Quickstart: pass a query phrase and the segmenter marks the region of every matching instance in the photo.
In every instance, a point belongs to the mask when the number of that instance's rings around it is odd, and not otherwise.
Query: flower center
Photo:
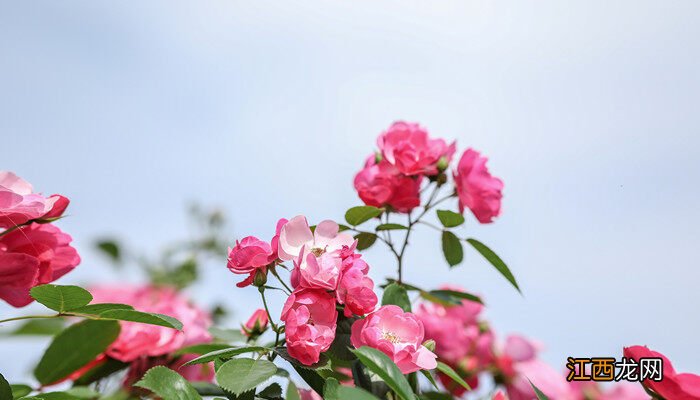
[[[318,257],[325,253],[325,249],[315,247],[317,248],[311,248],[311,253]]]
[[[401,341],[400,337],[393,333],[394,332],[387,331],[383,331],[382,334],[382,338],[394,344],[396,344],[400,342]]]

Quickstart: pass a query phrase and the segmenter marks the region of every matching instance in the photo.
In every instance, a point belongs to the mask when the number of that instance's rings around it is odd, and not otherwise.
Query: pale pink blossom
[[[37,219],[48,219],[60,217],[70,202],[68,199],[60,195],[53,195],[47,198],[39,194],[33,193],[32,185],[22,179],[13,173],[8,171],[0,171],[0,229],[5,228],[10,228],[27,223],[29,221]]]
[[[459,200],[460,211],[469,208],[480,223],[489,223],[500,214],[503,184],[501,180],[491,175],[486,165],[487,159],[472,149],[468,149],[463,154],[453,175]]]
[[[445,163],[449,163],[455,151],[455,142],[449,145],[442,139],[431,139],[426,130],[416,123],[410,123],[399,121],[391,125],[388,130],[382,133],[378,138],[377,143],[383,157],[405,175],[434,175],[438,173],[438,163],[441,158],[445,158]]]
[[[52,224],[43,224],[33,223],[0,236],[0,298],[15,307],[24,307],[33,301],[29,293],[30,289],[35,286],[52,282],[58,279],[76,267],[81,260],[76,250],[70,244],[73,238]]]
[[[610,389],[604,391],[595,400],[648,400],[649,396],[639,384],[626,382],[621,382],[613,385]]]
[[[356,348],[367,346],[378,349],[383,352],[393,360],[404,374],[410,373],[422,369],[434,369],[437,364],[435,354],[422,345],[424,338],[424,326],[414,314],[403,311],[400,307],[393,305],[385,305],[366,317],[355,322],[351,329],[351,343]]]
[[[334,339],[337,320],[336,300],[324,290],[300,289],[291,294],[284,305],[281,317],[285,324],[285,332],[288,352],[293,357],[305,365],[311,365],[319,361],[321,353],[327,351]]]
[[[209,314],[191,303],[184,297],[171,288],[147,286],[134,287],[121,285],[97,287],[91,290],[95,303],[118,303],[129,304],[139,311],[169,315],[181,321],[183,325],[182,330],[133,322],[121,322],[121,331],[118,338],[109,346],[106,352],[108,356],[123,362],[131,362],[144,357],[151,357],[167,355],[183,347],[195,344],[207,343],[211,341],[211,336],[208,330],[212,323]]]
[[[357,173],[354,179],[354,186],[363,202],[367,205],[378,207],[389,207],[396,212],[407,213],[420,205],[420,191],[422,176],[407,176],[403,174],[394,166],[385,160],[376,163],[376,157],[373,155],[368,158],[364,168]]]

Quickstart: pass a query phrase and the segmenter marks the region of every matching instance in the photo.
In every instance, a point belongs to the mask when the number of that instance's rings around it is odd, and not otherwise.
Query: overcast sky
[[[521,297],[473,250],[467,250],[464,263],[450,271],[442,259],[437,233],[419,233],[411,246],[405,279],[427,288],[454,281],[486,298],[488,316],[499,333],[519,332],[546,343],[545,359],[563,370],[566,356],[621,356],[622,345],[645,344],[668,355],[678,369],[700,372],[697,249],[699,240],[700,116],[700,2],[689,1],[272,1],[257,1],[7,2],[0,7],[0,168],[14,171],[45,193],[63,193],[71,198],[70,216],[58,224],[73,236],[84,262],[58,283],[86,284],[99,280],[138,281],[139,275],[114,273],[90,247],[95,235],[115,234],[134,246],[155,251],[166,242],[188,234],[183,211],[191,200],[224,208],[231,221],[231,239],[252,234],[268,239],[278,218],[305,214],[313,221],[341,217],[345,209],[358,203],[351,179],[375,145],[375,137],[395,119],[421,122],[435,136],[457,140],[460,151],[471,146],[488,155],[491,171],[506,182],[502,218],[485,227],[470,218],[463,233],[485,241],[507,261],[524,289]],[[205,305],[224,300],[243,317],[256,295],[254,289],[240,290],[224,265],[213,264],[190,294]],[[0,370],[11,380],[22,380],[45,346],[42,340],[0,342]],[[386,251],[378,247],[366,253],[375,281],[393,273],[394,267]],[[2,304],[0,316],[23,313]]]

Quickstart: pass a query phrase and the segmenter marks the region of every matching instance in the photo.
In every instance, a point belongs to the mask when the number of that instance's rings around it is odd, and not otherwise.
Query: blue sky
[[[138,281],[139,275],[112,272],[89,246],[96,235],[115,234],[136,247],[156,250],[170,240],[187,235],[183,209],[192,200],[224,208],[232,223],[230,240],[250,234],[268,238],[278,217],[305,214],[312,220],[341,217],[346,208],[358,204],[351,178],[374,147],[375,137],[394,120],[420,121],[433,135],[457,140],[459,148],[474,147],[490,157],[490,169],[506,182],[503,215],[494,225],[480,226],[471,218],[463,233],[488,243],[510,264],[525,293],[520,296],[473,251],[466,251],[465,263],[449,272],[441,257],[437,235],[429,231],[418,234],[411,247],[406,279],[426,287],[453,281],[486,297],[490,319],[500,333],[519,332],[546,342],[545,359],[563,369],[565,356],[620,356],[623,345],[646,344],[667,354],[680,370],[700,371],[699,355],[691,351],[700,326],[696,310],[700,295],[695,257],[699,238],[700,118],[699,3],[692,1],[527,1],[505,2],[471,1],[254,1],[183,2],[19,2],[3,4],[0,14],[0,102],[1,168],[15,171],[46,193],[62,192],[72,199],[70,216],[59,225],[73,236],[85,262],[59,282],[84,284],[102,279]],[[224,301],[243,315],[256,293],[234,289],[236,280],[222,265],[211,265],[191,295],[206,304]],[[19,380],[42,351],[42,341],[2,341],[0,360],[21,359],[20,366],[0,361],[1,372]],[[392,273],[394,267],[388,255],[377,248],[366,253],[376,281]],[[0,305],[2,315],[18,312]]]

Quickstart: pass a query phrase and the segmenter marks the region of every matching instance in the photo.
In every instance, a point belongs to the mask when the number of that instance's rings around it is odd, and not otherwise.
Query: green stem
[[[269,311],[268,305],[266,299],[264,292],[265,288],[261,286],[258,288],[261,295],[265,310],[267,314],[270,325],[273,331],[278,332],[278,328],[277,326],[274,322]]]
[[[7,322],[22,320],[29,319],[46,319],[62,317],[64,315],[58,314],[54,314],[56,315],[40,315],[24,316],[11,318],[0,320],[0,324]]]
[[[277,278],[277,279],[287,290],[289,293],[290,294],[294,291],[281,279],[274,267],[273,267],[268,270]]]

